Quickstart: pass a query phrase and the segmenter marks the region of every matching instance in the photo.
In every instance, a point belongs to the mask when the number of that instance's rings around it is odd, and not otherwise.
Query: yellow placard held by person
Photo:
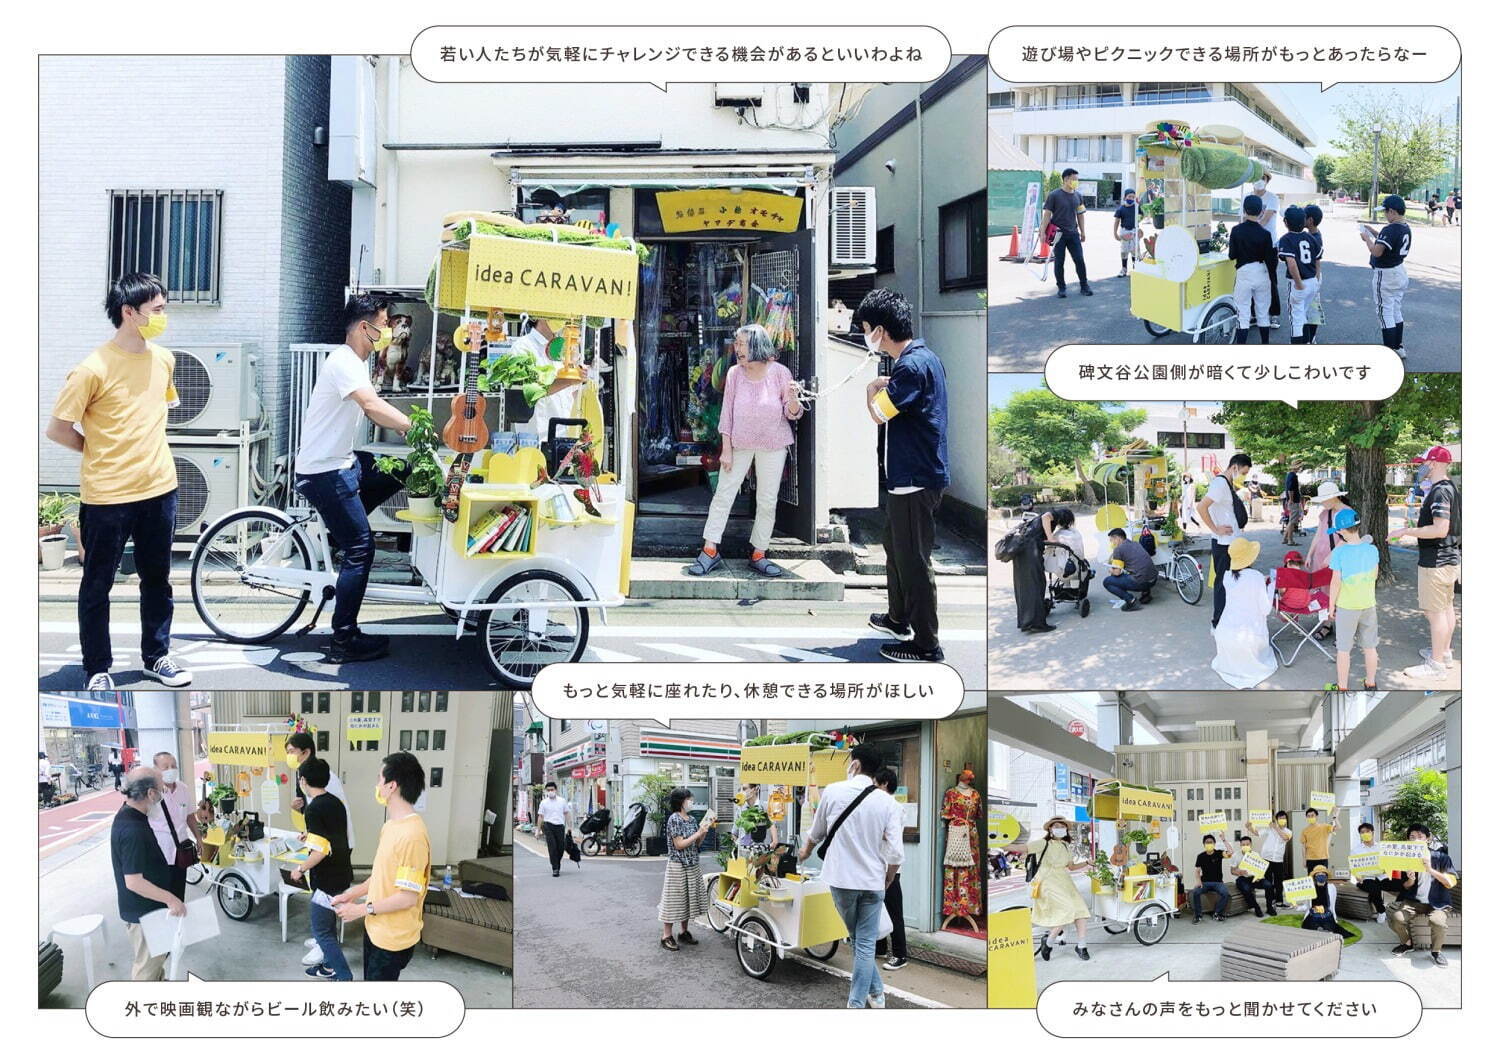
[[[1309,807],[1327,812],[1333,809],[1335,801],[1334,793],[1322,791],[1311,791],[1309,798]]]
[[[668,233],[717,231],[792,233],[799,229],[804,205],[800,198],[780,193],[743,189],[707,188],[656,192],[656,200],[664,231]]]
[[[1382,876],[1381,855],[1378,851],[1364,853],[1352,853],[1349,858],[1349,869],[1351,877],[1357,881],[1364,878]]]
[[[1249,812],[1249,822],[1252,828],[1259,830],[1263,829],[1269,826],[1272,821],[1272,811],[1269,809],[1251,809]]]
[[[1227,817],[1223,812],[1218,813],[1204,813],[1199,816],[1197,822],[1200,835],[1215,834],[1217,841],[1224,842],[1224,838],[1220,837],[1227,829]]]
[[[1259,854],[1251,852],[1237,854],[1235,866],[1242,870],[1251,872],[1251,879],[1258,882],[1269,868],[1269,861]]]
[[[1030,1009],[1036,1006],[1037,994],[1030,908],[1018,907],[992,913],[988,920],[987,1004],[989,1008]]]
[[[380,741],[383,733],[383,716],[379,713],[358,713],[349,715],[346,720],[345,734],[348,741]]]
[[[263,732],[209,732],[205,739],[209,762],[216,766],[245,767],[265,767],[272,763],[272,736]]]
[[[1420,872],[1424,870],[1424,863],[1429,857],[1429,849],[1425,842],[1379,842],[1380,867],[1386,872],[1401,871]]]
[[[634,251],[477,234],[470,238],[468,251],[449,249],[442,254],[441,269],[445,272],[462,270],[465,283],[463,304],[473,308],[495,308],[568,318],[590,316],[633,320],[638,293],[639,262]]]
[[[1283,884],[1283,896],[1287,904],[1295,904],[1312,900],[1316,895],[1316,888],[1310,875],[1286,880]]]

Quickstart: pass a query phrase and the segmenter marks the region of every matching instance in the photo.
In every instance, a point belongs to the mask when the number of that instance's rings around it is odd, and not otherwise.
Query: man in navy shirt
[[[862,328],[867,349],[896,360],[890,377],[878,377],[867,387],[867,405],[873,421],[886,427],[885,454],[887,528],[884,539],[887,566],[888,612],[871,616],[870,626],[901,641],[881,645],[881,656],[894,661],[941,661],[945,658],[939,644],[936,586],[930,560],[936,533],[936,512],[950,480],[948,471],[946,378],[942,363],[921,339],[913,338],[911,306],[900,293],[877,288],[864,297],[854,318]]]
[[[1311,342],[1317,326],[1307,324],[1309,304],[1317,297],[1319,286],[1319,263],[1321,252],[1316,241],[1305,231],[1305,212],[1300,206],[1292,205],[1285,210],[1283,217],[1288,231],[1282,235],[1277,244],[1278,257],[1286,264],[1287,275],[1292,285],[1289,297],[1291,322],[1291,343],[1306,344]]]
[[[1400,956],[1415,949],[1411,925],[1416,916],[1427,916],[1430,939],[1430,956],[1435,966],[1445,967],[1449,964],[1442,953],[1452,901],[1451,890],[1457,885],[1458,877],[1450,858],[1432,838],[1426,825],[1414,824],[1408,830],[1408,840],[1429,846],[1429,853],[1422,871],[1417,873],[1405,873],[1402,879],[1403,887],[1394,906],[1389,911],[1389,925],[1401,942],[1391,951]]]
[[[133,948],[132,980],[151,981],[162,980],[167,955],[152,956],[140,926],[141,916],[164,907],[177,917],[187,914],[184,902],[171,892],[173,873],[164,856],[148,817],[164,798],[160,776],[150,767],[137,767],[126,776],[123,788],[125,800],[111,824],[110,847],[119,916],[126,925],[127,936]]]
[[[1381,323],[1382,344],[1396,351],[1401,358],[1405,359],[1403,302],[1409,279],[1404,264],[1411,245],[1411,230],[1405,221],[1406,203],[1400,195],[1388,195],[1382,203],[1387,224],[1377,234],[1371,227],[1360,225],[1359,233],[1370,254],[1369,261],[1373,271],[1372,286],[1376,311]]]

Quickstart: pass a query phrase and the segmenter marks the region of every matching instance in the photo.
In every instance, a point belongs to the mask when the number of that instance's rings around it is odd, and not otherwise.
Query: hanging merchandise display
[[[945,791],[940,815],[947,825],[947,838],[943,862],[943,925],[945,929],[956,920],[964,920],[973,931],[979,930],[976,918],[984,909],[979,855],[979,832],[978,823],[982,813],[982,801],[978,790],[973,786],[974,772],[967,766],[959,773],[954,786]]]

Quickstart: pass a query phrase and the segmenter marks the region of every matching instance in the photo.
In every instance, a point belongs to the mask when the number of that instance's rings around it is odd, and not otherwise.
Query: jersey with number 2
[[[1376,238],[1376,254],[1371,255],[1370,264],[1373,268],[1384,269],[1403,265],[1410,249],[1411,239],[1411,230],[1406,223],[1392,223],[1385,226]]]

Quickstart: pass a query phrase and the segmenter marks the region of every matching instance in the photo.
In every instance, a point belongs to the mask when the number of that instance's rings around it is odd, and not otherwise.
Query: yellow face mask
[[[159,336],[165,332],[167,325],[167,315],[161,311],[150,313],[146,324],[138,326],[139,333],[143,339],[152,339]]]
[[[1216,847],[1213,843],[1204,843],[1204,848],[1206,852],[1211,852],[1215,851]]]
[[[377,784],[375,788],[375,799],[378,804],[385,807],[388,803],[387,798],[381,788],[382,784]]]
[[[285,762],[291,770],[296,771],[300,766],[300,759],[295,752],[286,753]]]
[[[393,338],[393,331],[390,326],[380,328],[379,333],[379,337],[373,342],[373,348],[376,352],[382,350],[389,346]]]

